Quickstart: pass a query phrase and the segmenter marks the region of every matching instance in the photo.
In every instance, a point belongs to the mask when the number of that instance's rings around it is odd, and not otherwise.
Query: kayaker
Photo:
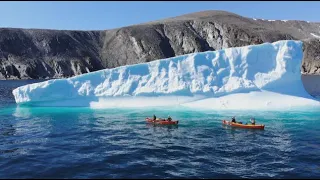
[[[255,125],[255,118],[251,118],[250,121],[252,125]]]
[[[232,117],[232,121],[230,122],[236,123],[236,121],[235,117]]]
[[[168,115],[168,119],[166,120],[170,121],[173,119]]]
[[[155,121],[156,120],[156,116],[154,114],[153,116],[153,120]]]
[[[232,121],[230,122],[235,123],[242,124],[242,122],[236,122],[236,121],[235,117],[232,117]]]

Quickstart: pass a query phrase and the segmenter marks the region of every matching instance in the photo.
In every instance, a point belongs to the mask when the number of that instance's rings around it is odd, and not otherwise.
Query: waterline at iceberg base
[[[298,41],[287,40],[269,43],[198,53],[191,54],[134,65],[124,66],[112,69],[107,69],[81,75],[70,78],[53,80],[21,86],[13,90],[16,103],[29,106],[89,106],[93,108],[136,107],[169,106],[178,105],[206,109],[265,109],[269,110],[278,109],[285,109],[297,107],[320,107],[320,101],[314,98],[307,93],[302,84],[300,67],[303,59],[302,42]]]

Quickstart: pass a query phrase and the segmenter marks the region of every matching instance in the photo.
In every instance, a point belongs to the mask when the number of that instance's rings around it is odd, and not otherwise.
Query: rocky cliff
[[[304,54],[302,66],[302,72],[305,74],[315,74],[320,75],[320,39],[305,39],[307,40],[303,40],[303,50]]]
[[[301,71],[306,74],[320,74],[319,46],[320,30],[320,23],[314,23],[302,21],[267,20],[248,18],[224,11],[205,11],[162,20],[116,29],[100,31],[77,31],[55,30],[25,29],[4,28],[0,29],[0,79],[31,79],[54,78],[68,77],[98,70],[105,68],[112,68],[124,65],[133,64],[195,52],[214,50],[231,47],[235,47],[290,39],[305,41],[304,52],[305,56]]]

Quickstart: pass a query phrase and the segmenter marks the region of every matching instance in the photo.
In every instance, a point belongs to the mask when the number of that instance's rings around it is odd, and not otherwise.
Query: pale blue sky
[[[235,13],[247,17],[267,19],[278,20],[302,20],[314,22],[320,22],[320,2],[305,1],[297,2],[277,2],[273,1],[267,2],[260,1],[254,2],[247,1],[239,2],[238,1],[232,2],[209,2],[205,1],[201,2],[180,1],[170,2],[161,1],[153,2],[133,1],[122,2],[118,1],[95,2],[91,1],[67,2],[19,2],[0,2],[0,27],[29,28],[58,29],[81,30],[100,30],[109,29],[132,25],[181,15],[206,10],[223,10]]]

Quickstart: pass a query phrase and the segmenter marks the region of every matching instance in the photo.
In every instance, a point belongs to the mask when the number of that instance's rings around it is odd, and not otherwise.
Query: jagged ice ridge
[[[278,108],[309,105],[314,106],[319,106],[319,101],[310,96],[305,90],[302,83],[300,69],[303,56],[301,41],[286,40],[277,42],[211,51],[196,53],[134,65],[123,66],[116,68],[97,71],[65,79],[58,79],[22,86],[13,90],[13,94],[17,103],[33,106],[89,106],[97,108],[112,107],[165,106],[176,105],[183,105],[192,107],[222,109],[249,109]]]

